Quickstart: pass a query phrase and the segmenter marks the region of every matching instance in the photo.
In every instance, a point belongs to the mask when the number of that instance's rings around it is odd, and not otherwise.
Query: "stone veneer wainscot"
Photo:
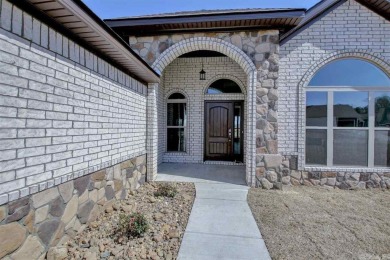
[[[95,220],[106,208],[112,206],[115,201],[126,199],[129,192],[138,189],[146,180],[146,156],[143,155],[88,175],[71,180],[60,185],[17,200],[0,207],[0,258],[8,256],[14,259],[43,259],[50,247],[64,244],[68,240],[84,230],[88,224]]]

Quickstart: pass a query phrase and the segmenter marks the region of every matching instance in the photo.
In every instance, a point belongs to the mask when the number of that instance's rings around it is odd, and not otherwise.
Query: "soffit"
[[[129,45],[113,31],[101,20],[84,4],[79,0],[26,0],[32,5],[39,10],[64,27],[78,38],[81,39],[94,49],[102,53],[117,64],[126,69],[130,74],[134,75],[143,81],[149,83],[159,81],[159,75],[129,47]]]
[[[129,17],[105,20],[106,23],[121,36],[140,36],[179,33],[183,33],[205,31],[225,31],[263,29],[269,29],[273,28],[282,30],[291,28],[299,24],[305,13],[305,9],[244,9],[242,10],[223,10],[184,12],[167,14],[151,15],[136,17]]]

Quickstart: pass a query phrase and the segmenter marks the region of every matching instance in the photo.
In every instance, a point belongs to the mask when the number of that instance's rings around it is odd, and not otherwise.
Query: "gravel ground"
[[[152,259],[156,260],[161,259],[176,259],[180,245],[188,220],[192,207],[195,196],[195,189],[193,184],[187,183],[181,183],[171,184],[177,187],[178,192],[174,198],[162,197],[155,197],[154,193],[158,184],[154,183],[150,184],[146,183],[135,192],[132,192],[128,199],[112,205],[106,208],[105,212],[100,215],[97,221],[91,223],[86,229],[67,244],[68,254],[69,259]],[[115,228],[118,222],[120,212],[130,214],[134,212],[140,212],[144,214],[147,220],[149,228],[143,236],[138,238],[115,237]]]
[[[390,259],[390,192],[378,190],[353,191],[333,190],[328,190],[317,187],[295,187],[285,191],[251,189],[248,195],[248,201],[262,234],[272,259],[381,259]]]

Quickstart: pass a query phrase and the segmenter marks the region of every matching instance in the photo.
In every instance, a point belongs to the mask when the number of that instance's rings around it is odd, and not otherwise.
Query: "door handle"
[[[230,127],[228,130],[228,138],[231,139],[232,135],[232,130]]]

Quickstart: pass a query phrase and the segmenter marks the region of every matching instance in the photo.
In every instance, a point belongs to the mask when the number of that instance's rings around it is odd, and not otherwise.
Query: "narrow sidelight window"
[[[187,101],[184,95],[180,93],[175,93],[170,95],[168,99],[167,106],[167,152],[185,152],[186,148],[185,144],[186,140],[186,132],[187,110]]]

